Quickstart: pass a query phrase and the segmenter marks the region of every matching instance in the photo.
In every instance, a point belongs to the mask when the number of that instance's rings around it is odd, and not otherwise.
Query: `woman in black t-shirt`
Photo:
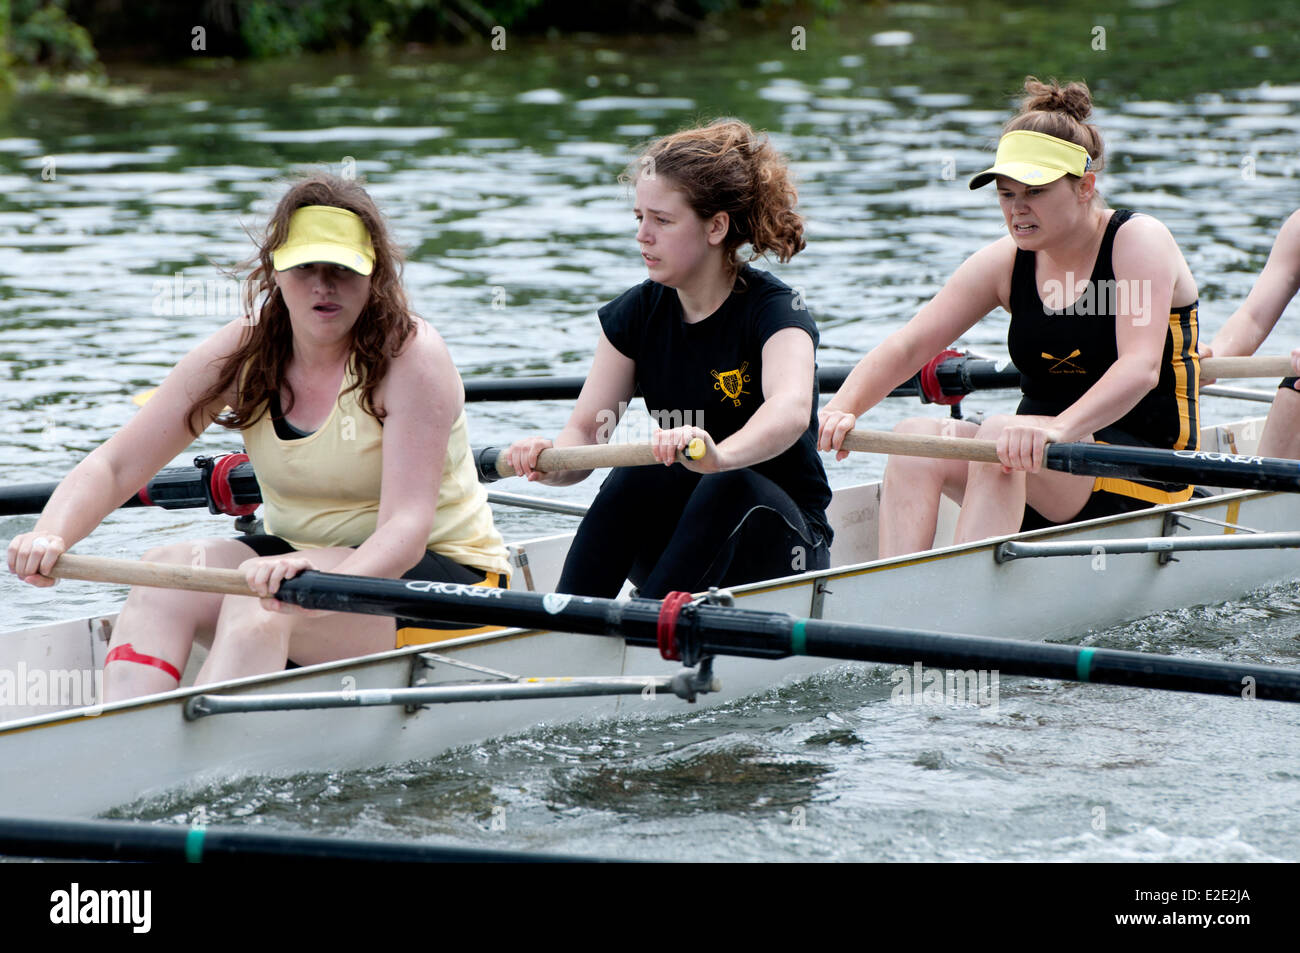
[[[816,448],[818,404],[815,365],[818,331],[799,294],[771,275],[741,263],[739,248],[748,243],[752,259],[771,250],[783,263],[804,247],[802,219],[793,209],[797,198],[783,158],[747,125],[732,119],[658,139],[634,162],[624,180],[635,183],[638,244],[651,277],[598,310],[601,331],[592,367],[576,406],[554,446],[606,443],[632,396],[640,393],[657,427],[650,438],[661,466],[615,470],[603,485],[575,537],[557,590],[574,594],[614,596],[629,577],[647,598],[787,575],[828,566],[831,532],[824,513],[831,494]],[[531,480],[559,486],[581,481],[590,471],[543,474],[534,470],[539,452],[553,443],[534,436],[517,442],[507,452],[515,471]],[[685,459],[680,452],[698,436],[708,451],[698,462]]]

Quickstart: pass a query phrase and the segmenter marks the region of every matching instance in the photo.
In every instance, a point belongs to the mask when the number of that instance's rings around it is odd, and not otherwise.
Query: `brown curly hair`
[[[746,260],[751,261],[771,251],[780,262],[786,262],[806,246],[802,217],[794,210],[798,195],[784,157],[770,143],[765,134],[756,133],[750,125],[737,119],[720,118],[705,126],[686,129],[646,145],[618,180],[633,185],[642,173],[667,177],[683,192],[688,204],[702,220],[726,211],[731,222],[722,246],[727,265],[735,270],[742,262],[738,249],[747,243],[751,250]]]
[[[1026,130],[1041,133],[1074,143],[1086,149],[1091,159],[1091,171],[1100,171],[1104,163],[1104,145],[1099,129],[1093,124],[1088,122],[1093,106],[1090,90],[1085,82],[1072,82],[1062,86],[1054,79],[1045,83],[1032,76],[1027,76],[1023,86],[1020,112],[1003,126],[1003,134],[1018,130]]]
[[[359,215],[368,231],[375,251],[369,298],[353,328],[352,357],[357,376],[352,389],[360,391],[359,405],[368,413],[379,418],[373,396],[391,361],[417,327],[401,279],[404,256],[393,240],[380,210],[358,182],[326,174],[316,174],[295,182],[279,202],[258,244],[258,253],[240,266],[251,269],[243,288],[245,314],[251,316],[240,346],[225,362],[214,385],[192,403],[187,419],[195,437],[211,421],[199,419],[203,409],[235,385],[238,389],[234,405],[213,420],[230,429],[248,429],[267,413],[269,398],[283,388],[287,393],[281,413],[288,415],[295,397],[285,375],[293,350],[292,331],[287,308],[273,281],[272,252],[287,239],[290,217],[300,207],[320,205],[345,209]]]

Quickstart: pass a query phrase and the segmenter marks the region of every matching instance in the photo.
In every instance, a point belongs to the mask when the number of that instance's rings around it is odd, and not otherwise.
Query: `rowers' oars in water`
[[[260,488],[251,465],[244,454],[231,454],[219,458],[197,457],[194,467],[165,468],[139,492],[123,503],[123,507],[156,506],[167,509],[207,507],[210,512],[238,516],[251,513],[262,500]],[[554,448],[543,451],[539,457],[538,468],[544,471],[650,465],[658,463],[649,444],[604,444],[594,446]],[[57,482],[0,487],[0,516],[40,513],[57,486]],[[489,482],[515,475],[507,460],[495,447],[474,451],[481,482]],[[684,454],[693,461],[702,458],[705,452],[703,441],[696,438],[687,447]],[[529,498],[501,499],[509,503]]]
[[[955,352],[945,352],[933,360],[910,381],[893,390],[891,397],[918,397],[926,403],[950,403],[975,391],[1019,387],[1021,375],[1014,365],[960,355]],[[552,377],[489,378],[468,378],[463,382],[467,401],[500,401],[538,399],[577,399],[586,377],[556,376]],[[1203,376],[1219,378],[1282,377],[1292,374],[1290,357],[1255,356],[1251,357],[1211,358],[1201,362]],[[838,391],[853,366],[827,366],[818,369],[819,392],[826,394]],[[150,389],[132,398],[141,407],[155,392]]]
[[[1194,660],[1115,650],[1017,641],[828,621],[692,601],[688,594],[674,593],[663,601],[635,598],[626,601],[420,581],[393,580],[309,571],[281,583],[276,599],[306,608],[622,637],[632,645],[658,647],[665,658],[678,659],[690,667],[715,654],[777,659],[795,655],[966,670],[995,670],[999,673],[1283,701],[1300,701],[1300,672],[1247,664]],[[241,572],[63,554],[52,573],[56,577],[253,596]],[[347,706],[372,703],[353,693],[330,697]],[[389,690],[383,702],[404,703]]]

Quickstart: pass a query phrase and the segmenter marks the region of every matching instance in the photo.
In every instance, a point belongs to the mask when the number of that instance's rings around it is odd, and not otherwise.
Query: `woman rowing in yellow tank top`
[[[243,569],[253,590],[268,598],[284,580],[308,568],[367,576],[416,578],[496,585],[509,573],[505,550],[471,463],[460,379],[440,335],[411,314],[400,280],[401,256],[370,196],[355,182],[319,175],[294,185],[276,207],[245,287],[247,315],[227,325],[184,357],[134,419],[74,469],[55,492],[33,530],[14,538],[8,549],[9,568],[29,583],[48,586],[53,562],[187,446],[211,421],[240,430],[263,492],[266,535],[185,541],[151,550],[149,560]],[[105,667],[105,699],[112,701],[176,688],[196,639],[211,648],[196,681],[203,684],[282,669],[288,660],[311,664],[391,649],[402,641],[392,618],[352,614],[307,612],[274,600],[133,588],[116,626]]]

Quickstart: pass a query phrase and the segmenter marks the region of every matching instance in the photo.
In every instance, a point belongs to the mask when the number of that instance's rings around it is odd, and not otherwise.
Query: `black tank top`
[[[1089,282],[1077,300],[1074,289],[1065,289],[1059,310],[1049,309],[1040,298],[1035,275],[1035,252],[1017,249],[1010,292],[1011,318],[1008,336],[1008,352],[1021,374],[1023,398],[1017,413],[1056,416],[1078,400],[1117,360],[1115,317],[1118,304],[1149,292],[1145,282],[1116,282],[1111,258],[1116,231],[1135,213],[1125,209],[1114,211],[1107,225]],[[1197,449],[1199,441],[1199,381],[1197,303],[1170,311],[1158,383],[1130,412],[1095,435],[1098,441],[1176,449]]]

